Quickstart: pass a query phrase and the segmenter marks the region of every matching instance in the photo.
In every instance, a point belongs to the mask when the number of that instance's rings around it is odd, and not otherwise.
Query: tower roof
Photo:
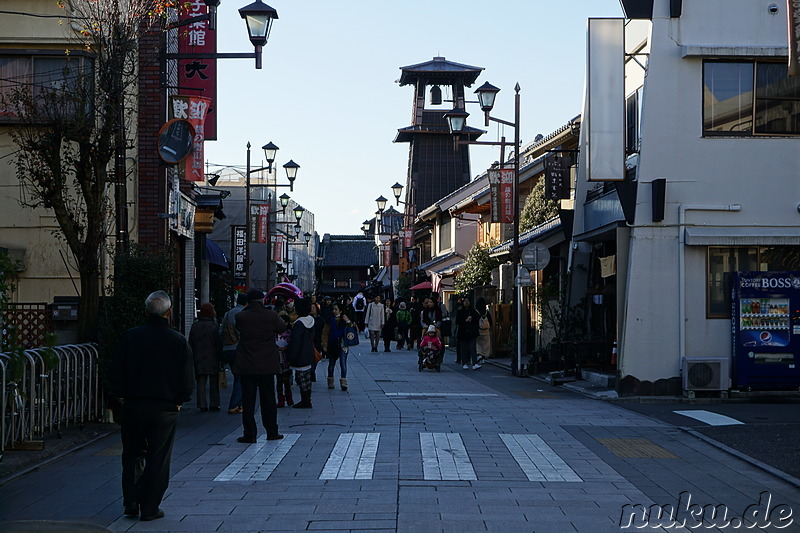
[[[448,61],[443,57],[436,56],[431,61],[403,67],[400,67],[402,72],[399,82],[401,86],[415,83],[418,79],[422,78],[429,81],[440,80],[444,83],[452,80],[455,78],[461,78],[465,86],[469,87],[474,83],[484,68]]]

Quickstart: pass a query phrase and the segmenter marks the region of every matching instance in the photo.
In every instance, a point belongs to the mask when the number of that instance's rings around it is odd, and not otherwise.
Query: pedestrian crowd
[[[110,373],[112,390],[121,405],[123,513],[147,522],[165,516],[159,506],[168,485],[171,453],[180,409],[194,391],[199,412],[221,410],[220,388],[227,387],[227,366],[232,371],[233,379],[227,413],[242,416],[242,434],[236,441],[247,444],[257,443],[256,404],[260,409],[260,419],[268,440],[280,440],[277,409],[288,406],[300,409],[312,409],[312,383],[317,380],[317,363],[327,358],[327,389],[335,389],[335,371],[339,368],[339,389],[348,391],[347,364],[350,347],[359,343],[361,334],[370,342],[370,353],[378,353],[382,342],[384,353],[403,349],[419,351],[419,371],[424,367],[440,369],[446,343],[455,341],[456,361],[466,369],[480,369],[482,357],[489,357],[491,318],[484,300],[479,299],[475,307],[469,298],[458,299],[453,329],[450,314],[435,292],[421,301],[414,295],[408,301],[364,295],[316,298],[287,298],[279,295],[267,299],[260,289],[237,295],[236,304],[219,319],[212,303],[202,303],[187,338],[169,327],[172,303],[165,291],[155,291],[145,300],[148,324],[126,331],[113,360]],[[299,392],[300,401],[294,402],[292,377]]]

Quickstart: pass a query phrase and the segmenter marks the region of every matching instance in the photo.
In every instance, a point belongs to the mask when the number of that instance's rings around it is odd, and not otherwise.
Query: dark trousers
[[[459,356],[462,364],[473,364],[477,362],[476,347],[476,337],[464,338],[458,340]]]
[[[242,388],[243,408],[242,414],[243,436],[248,439],[255,439],[257,435],[257,426],[255,420],[255,407],[257,392],[260,399],[261,414],[262,422],[268,437],[278,436],[277,411],[275,397],[275,375],[271,374],[265,375],[240,375]]]
[[[178,417],[177,406],[168,402],[141,400],[127,400],[123,405],[121,418],[122,462],[122,475],[123,505],[128,506],[139,505],[143,516],[151,516],[156,513],[169,484],[170,463]]]

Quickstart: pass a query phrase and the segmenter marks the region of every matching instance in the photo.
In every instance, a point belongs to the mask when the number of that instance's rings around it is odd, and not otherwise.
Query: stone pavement
[[[441,373],[417,370],[415,353],[370,354],[363,343],[350,354],[347,393],[338,389],[328,390],[324,382],[326,362],[318,370],[320,381],[314,384],[313,410],[280,409],[279,418],[284,440],[244,445],[235,440],[241,433],[239,417],[190,409],[182,413],[174,452],[171,483],[163,505],[167,517],[148,523],[122,516],[118,434],[114,434],[0,486],[0,521],[55,521],[90,524],[114,531],[157,532],[233,531],[244,533],[267,531],[367,531],[434,532],[445,531],[603,532],[640,530],[675,530],[667,515],[658,520],[651,505],[678,507],[674,518],[692,528],[699,516],[706,519],[703,530],[735,531],[745,527],[738,519],[761,501],[761,531],[800,531],[800,494],[794,486],[668,424],[610,404],[507,375],[506,371],[487,366],[478,371],[465,371],[453,364],[450,353]],[[728,518],[711,518],[709,509],[696,506],[726,506]],[[55,531],[30,522],[9,531]],[[632,526],[620,529],[621,517]],[[638,506],[623,514],[624,505]],[[784,517],[787,509],[795,511],[791,518]]]

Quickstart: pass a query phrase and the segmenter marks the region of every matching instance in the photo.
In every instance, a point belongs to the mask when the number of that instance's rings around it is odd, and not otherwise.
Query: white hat
[[[435,333],[436,332],[436,328],[435,325],[430,325],[427,330],[427,333],[431,333],[431,332]]]

